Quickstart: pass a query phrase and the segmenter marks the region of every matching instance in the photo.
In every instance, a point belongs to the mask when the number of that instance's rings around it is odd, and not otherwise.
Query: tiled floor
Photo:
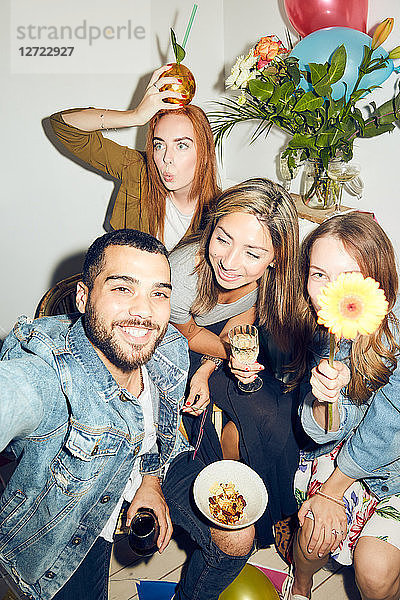
[[[166,550],[162,555],[156,554],[150,559],[137,561],[132,561],[132,555],[125,537],[116,543],[112,559],[110,574],[110,600],[133,600],[138,598],[136,591],[135,579],[178,581],[186,556],[185,547],[186,539],[183,534],[173,539]],[[354,575],[351,568],[330,565],[315,576],[313,595],[313,600],[361,600],[354,581]],[[281,570],[287,570],[286,566],[274,549],[270,548],[256,552],[251,558],[249,562]]]
[[[163,554],[156,554],[149,559],[135,560],[124,536],[117,541],[114,547],[110,570],[109,600],[138,600],[135,581],[139,579],[175,581],[179,580],[182,567],[186,559],[185,545],[187,541],[185,536],[179,534],[171,542]],[[353,569],[330,565],[315,576],[315,584],[312,596],[313,600],[361,600],[354,581]],[[250,562],[260,565],[286,571],[286,566],[273,548],[257,551],[251,558]],[[15,596],[10,593],[4,582],[0,580],[0,600],[14,600]]]
[[[183,566],[186,560],[189,540],[184,533],[175,534],[166,550],[161,555],[157,553],[149,559],[137,559],[128,546],[126,535],[121,537],[115,542],[110,568],[109,593],[109,600],[138,600],[135,581],[143,579],[153,580],[178,581]],[[330,565],[316,574],[314,583],[313,600],[361,600],[355,584],[353,570],[349,568]],[[257,551],[251,558],[250,562],[260,565],[286,571],[287,567],[273,548]],[[0,600],[13,600],[17,598],[10,591],[0,576]],[[0,467],[0,481],[8,479],[10,467],[6,465],[5,467]]]

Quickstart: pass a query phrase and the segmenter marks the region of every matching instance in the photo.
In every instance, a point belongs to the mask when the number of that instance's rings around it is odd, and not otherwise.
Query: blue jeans
[[[195,505],[192,493],[192,484],[198,473],[203,469],[204,465],[200,459],[192,460],[193,452],[185,452],[177,457],[168,469],[166,478],[163,485],[163,492],[169,507],[172,522],[186,530],[197,545],[189,561],[187,568],[176,590],[174,599],[179,600],[217,600],[219,596],[236,577],[245,565],[251,553],[244,556],[230,556],[223,552],[212,540],[209,524],[202,516]]]
[[[193,460],[193,452],[186,452],[179,455],[169,467],[163,486],[163,491],[169,507],[172,522],[185,529],[197,545],[189,561],[188,567],[179,584],[175,593],[175,600],[217,600],[220,594],[238,575],[246,563],[250,553],[245,556],[231,556],[224,553],[212,540],[208,522],[204,520],[195,505],[192,495],[193,482],[199,472],[204,468],[204,463],[197,457]],[[108,600],[108,577],[112,544],[99,537],[86,557],[72,576],[52,600]]]
[[[108,596],[108,578],[112,544],[102,538],[98,538],[85,558],[78,568],[66,583],[54,597],[53,600],[107,600]]]

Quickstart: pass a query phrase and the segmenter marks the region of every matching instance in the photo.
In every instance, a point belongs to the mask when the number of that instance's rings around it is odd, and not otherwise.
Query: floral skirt
[[[331,557],[341,564],[348,565],[352,564],[352,555],[358,539],[363,536],[372,536],[387,542],[391,544],[400,550],[400,495],[394,495],[379,501],[362,482],[356,480],[346,491],[343,498],[345,505],[348,527],[347,534]],[[341,449],[342,442],[330,453],[319,457],[312,461],[300,456],[300,463],[294,480],[295,494],[299,507],[307,498],[312,497],[315,493],[331,474],[336,466],[336,457]]]

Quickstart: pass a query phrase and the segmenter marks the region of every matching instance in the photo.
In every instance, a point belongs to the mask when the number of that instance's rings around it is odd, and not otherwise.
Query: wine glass
[[[228,333],[232,354],[235,359],[242,363],[250,365],[256,362],[259,351],[259,346],[258,331],[256,327],[252,325],[238,325],[230,330]],[[262,387],[263,383],[260,377],[258,375],[253,381],[247,384],[238,381],[238,386],[241,391],[251,393],[257,391]]]
[[[153,511],[147,508],[139,508],[133,518],[130,527],[128,537],[128,541],[131,548],[136,554],[143,557],[152,555],[157,549],[157,541],[159,534],[159,526],[158,521]]]
[[[333,185],[337,184],[338,189],[335,189],[335,204],[333,214],[340,214],[341,203],[344,184],[352,180],[360,174],[360,167],[357,163],[334,160],[328,163],[327,173],[329,178],[333,181]]]
[[[281,152],[279,159],[279,170],[281,177],[283,180],[283,186],[285,190],[290,191],[292,179],[296,177],[298,173],[300,165],[296,165],[290,170],[288,163],[288,157],[283,157]]]

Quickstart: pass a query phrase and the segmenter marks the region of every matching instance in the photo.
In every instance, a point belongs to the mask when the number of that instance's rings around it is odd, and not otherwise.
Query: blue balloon
[[[347,55],[347,63],[343,78],[332,86],[332,99],[337,100],[346,95],[347,100],[353,90],[358,77],[358,70],[363,57],[364,45],[371,46],[372,38],[366,34],[354,29],[345,27],[330,27],[315,31],[298,42],[290,54],[299,59],[299,70],[310,70],[306,67],[310,62],[323,63],[329,61],[333,53],[340,45],[344,44]],[[358,89],[365,89],[375,85],[379,85],[385,81],[394,70],[393,59],[388,59],[386,66],[363,76]],[[387,57],[388,53],[381,45],[373,53],[372,58]],[[311,91],[312,87],[302,76],[300,86],[307,91]],[[347,83],[347,92],[344,84]]]

